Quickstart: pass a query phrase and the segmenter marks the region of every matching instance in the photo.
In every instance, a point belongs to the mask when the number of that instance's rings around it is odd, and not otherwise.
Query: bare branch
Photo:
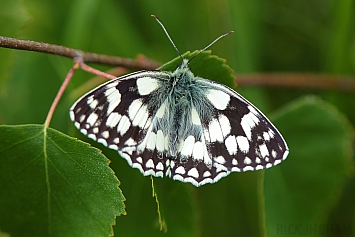
[[[0,37],[0,47],[22,50],[40,52],[62,56],[67,57],[73,59],[77,58],[81,58],[83,62],[87,62],[116,66],[121,66],[133,69],[150,70],[158,68],[162,64],[145,58],[141,58],[137,60],[99,54],[89,52],[85,52],[80,50],[52,44],[27,40],[22,40],[1,36]]]

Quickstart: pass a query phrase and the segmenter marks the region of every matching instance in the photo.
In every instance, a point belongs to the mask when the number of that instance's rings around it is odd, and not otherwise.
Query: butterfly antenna
[[[154,18],[155,18],[156,21],[160,24],[168,38],[179,55],[182,60],[183,58],[177,47],[175,45],[168,33],[164,26],[161,22],[155,15],[150,15]]]
[[[190,62],[197,56],[202,52],[204,51],[211,46],[220,39],[232,33],[234,33],[234,31],[230,31],[222,35],[217,38],[212,42],[204,48],[198,51],[197,54],[192,57],[188,62],[188,63]]]

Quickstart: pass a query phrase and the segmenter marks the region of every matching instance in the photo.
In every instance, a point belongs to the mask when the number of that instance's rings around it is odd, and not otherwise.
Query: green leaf
[[[324,227],[331,210],[339,198],[345,183],[354,169],[352,158],[353,129],[343,115],[338,112],[336,108],[315,97],[308,96],[292,103],[279,113],[274,121],[288,143],[290,150],[289,158],[280,165],[265,172],[265,206],[267,231],[269,236],[299,236],[303,235],[312,236],[322,235],[320,228]]]
[[[92,147],[88,144],[67,136],[51,128],[45,128],[41,125],[23,125],[19,126],[0,126],[0,229],[12,236],[108,236],[112,235],[112,226],[115,222],[115,217],[125,213],[123,202],[124,198],[119,187],[119,182],[108,165],[109,161],[104,157],[98,149]]]
[[[206,79],[213,80],[226,85],[234,89],[235,85],[235,78],[233,70],[226,64],[226,60],[214,55],[211,55],[211,51],[207,50],[202,52],[195,58],[189,63],[191,69],[195,76],[198,76]],[[170,71],[174,71],[181,63],[181,58],[177,57],[163,65],[158,70]],[[191,52],[193,53],[188,52],[184,53],[181,57],[189,59],[196,55],[197,51]]]

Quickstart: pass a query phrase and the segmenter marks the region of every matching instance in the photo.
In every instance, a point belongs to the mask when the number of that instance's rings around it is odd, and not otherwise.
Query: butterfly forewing
[[[147,101],[151,99],[150,92],[155,90],[154,86],[158,85],[160,81],[167,80],[169,75],[160,71],[149,71],[145,72],[139,72],[133,73],[106,83],[98,87],[85,95],[81,98],[72,106],[70,114],[75,126],[84,134],[110,148],[118,150],[127,149],[135,147],[138,142],[143,139],[154,114],[160,105],[147,107]],[[150,79],[154,80],[154,84],[151,80],[150,87],[141,86],[142,82]],[[139,88],[137,85],[141,85]]]

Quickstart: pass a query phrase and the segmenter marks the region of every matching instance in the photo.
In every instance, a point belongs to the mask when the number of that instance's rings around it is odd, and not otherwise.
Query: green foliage
[[[269,236],[291,236],[295,234],[286,230],[292,223],[300,226],[300,235],[306,235],[311,231],[306,228],[322,228],[334,206],[334,202],[338,201],[345,181],[350,178],[354,171],[352,142],[353,134],[353,129],[346,119],[332,106],[322,101],[318,98],[309,96],[296,100],[280,110],[275,121],[285,137],[292,152],[284,164],[265,173],[265,207],[267,232]],[[291,124],[288,122],[295,117],[299,119]],[[314,236],[322,236],[318,231],[314,231]],[[349,225],[345,226],[341,228],[349,228]]]
[[[234,173],[214,184],[196,188],[191,185],[167,179],[154,178],[154,189],[157,200],[152,197],[152,180],[131,167],[117,153],[93,142],[77,132],[69,120],[68,109],[74,101],[66,96],[93,76],[78,70],[54,114],[50,128],[46,129],[41,125],[0,125],[0,235],[23,236],[110,236],[112,227],[116,236],[312,236],[355,236],[354,173],[354,136],[355,106],[354,95],[333,91],[322,91],[293,89],[237,88],[239,92],[265,112],[284,136],[290,148],[289,158],[280,165],[265,171]],[[134,58],[138,54],[167,63],[162,66],[162,70],[174,70],[180,61],[161,28],[149,14],[154,14],[162,21],[181,52],[192,50],[185,57],[190,57],[221,34],[231,30],[236,32],[222,39],[212,46],[213,54],[205,51],[190,63],[194,75],[214,80],[235,87],[231,67],[238,73],[255,73],[267,71],[282,71],[354,74],[354,0],[279,1],[275,0],[237,1],[197,0],[188,1],[132,0],[84,1],[0,0],[0,35],[57,44],[98,53]],[[56,56],[0,48],[0,124],[42,124],[58,89],[73,61]],[[97,147],[111,160],[110,167],[108,161],[97,149],[61,133],[57,130],[88,142]],[[103,71],[110,67],[93,65]],[[161,223],[157,211],[158,200]],[[163,223],[163,231],[158,230]],[[311,93],[317,96],[304,96]],[[335,227],[344,228],[343,232]]]
[[[7,126],[3,124],[0,128],[0,214],[1,228],[15,236],[109,236],[112,232],[112,226],[115,221],[115,217],[125,213],[122,193],[118,187],[119,182],[113,172],[108,166],[108,161],[99,150],[55,130],[38,125]]]

